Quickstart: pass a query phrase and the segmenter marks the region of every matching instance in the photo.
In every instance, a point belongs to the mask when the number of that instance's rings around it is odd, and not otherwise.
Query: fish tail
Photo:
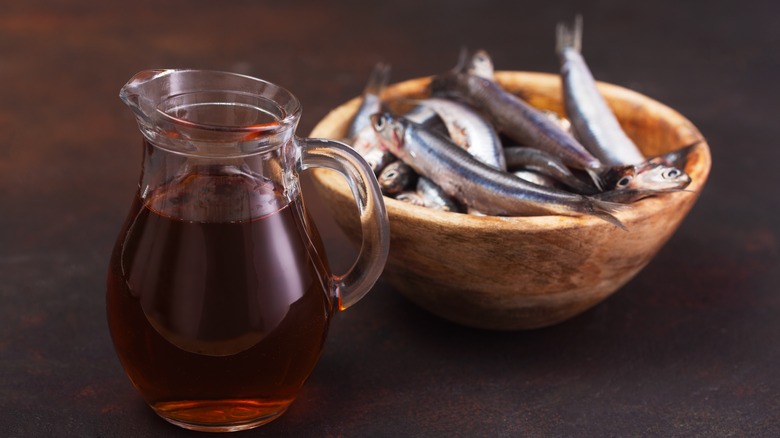
[[[456,74],[466,72],[468,68],[469,60],[469,55],[470,51],[466,46],[462,46],[460,50],[457,63],[451,71]]]
[[[627,227],[613,214],[624,209],[625,205],[613,202],[605,201],[589,197],[585,197],[586,201],[586,207],[587,213],[606,221],[626,231],[628,231]]]
[[[582,42],[582,35],[583,21],[582,17],[579,13],[575,18],[573,27],[569,27],[563,23],[558,23],[556,27],[556,53],[561,54],[566,48],[572,48],[578,52],[581,52]]]
[[[467,72],[469,61],[469,51],[466,46],[462,46],[459,53],[459,57],[456,65],[448,72],[434,76],[431,80],[429,87],[430,92],[432,96],[445,97],[454,97],[458,94],[452,90],[454,90],[457,75]]]
[[[380,95],[389,82],[391,68],[389,64],[378,62],[375,66],[370,75],[364,90],[364,94]]]

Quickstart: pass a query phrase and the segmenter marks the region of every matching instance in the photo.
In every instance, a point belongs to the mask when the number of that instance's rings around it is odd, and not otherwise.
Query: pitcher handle
[[[351,146],[332,140],[307,138],[298,140],[301,147],[301,170],[317,167],[334,170],[345,177],[358,207],[362,233],[362,242],[360,251],[355,262],[345,274],[332,276],[332,294],[337,299],[339,310],[344,310],[359,301],[371,288],[376,282],[384,267],[389,250],[389,231],[388,218],[380,189],[374,173],[362,157]]]

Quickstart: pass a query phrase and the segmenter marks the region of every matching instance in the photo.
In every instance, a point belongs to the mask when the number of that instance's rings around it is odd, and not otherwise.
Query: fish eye
[[[381,131],[384,129],[385,125],[385,119],[383,116],[378,114],[374,118],[374,127],[376,131]]]
[[[617,182],[617,186],[622,188],[628,186],[632,179],[632,177],[628,176],[624,176]]]
[[[672,169],[671,169],[666,172],[665,177],[670,178],[675,178],[681,175],[682,172],[678,169],[674,168]]]

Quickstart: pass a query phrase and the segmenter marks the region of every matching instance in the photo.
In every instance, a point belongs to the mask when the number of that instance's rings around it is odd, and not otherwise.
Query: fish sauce
[[[234,175],[190,174],[135,200],[110,261],[107,295],[108,321],[118,355],[131,381],[157,413],[170,422],[187,428],[210,427],[246,422],[251,427],[271,421],[285,411],[316,364],[324,343],[332,306],[327,290],[329,271],[320,238],[304,211],[300,195],[289,202],[273,187],[242,174]],[[248,428],[231,426],[227,431]]]

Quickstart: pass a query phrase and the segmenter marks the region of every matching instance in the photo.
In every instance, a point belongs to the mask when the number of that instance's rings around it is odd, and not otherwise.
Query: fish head
[[[633,165],[623,165],[609,168],[599,176],[603,185],[604,191],[620,190],[624,190],[632,188],[634,180],[636,176],[638,168]]]
[[[673,190],[682,189],[688,186],[691,182],[690,176],[683,170],[673,165],[670,165],[662,161],[656,161],[652,160],[640,168],[635,179],[635,183],[639,188],[643,188],[657,190]]]
[[[380,144],[394,155],[400,158],[405,155],[403,146],[404,142],[405,126],[400,119],[386,112],[378,113],[371,116],[372,127],[376,133],[379,140]]]
[[[618,176],[613,178],[615,190],[642,190],[663,191],[682,190],[690,184],[691,180],[690,176],[684,171],[661,160],[651,160],[638,165],[624,166]]]

